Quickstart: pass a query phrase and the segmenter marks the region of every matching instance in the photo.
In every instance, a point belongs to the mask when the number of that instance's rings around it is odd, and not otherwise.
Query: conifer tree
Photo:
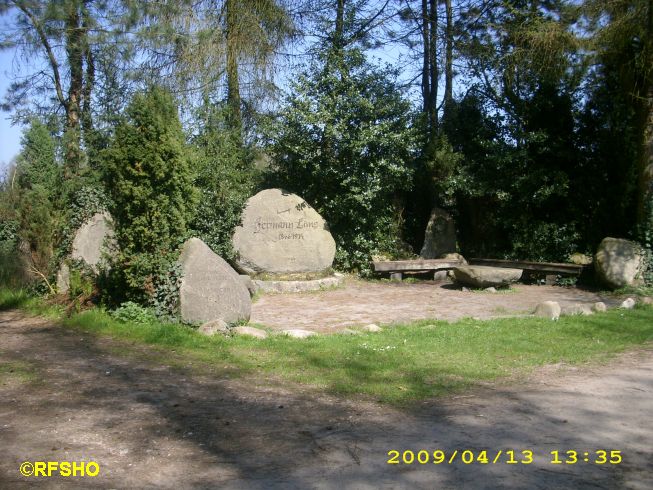
[[[129,299],[146,301],[153,294],[157,277],[175,255],[176,248],[184,237],[193,210],[195,199],[189,155],[175,103],[169,92],[154,86],[144,93],[135,96],[127,111],[127,119],[118,126],[112,145],[103,154],[105,166],[105,184],[112,200],[111,213],[115,223],[116,238],[120,249],[118,260],[125,276],[121,278],[125,283]]]

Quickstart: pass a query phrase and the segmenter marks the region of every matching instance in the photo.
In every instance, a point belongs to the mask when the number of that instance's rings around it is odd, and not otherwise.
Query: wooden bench
[[[401,280],[405,272],[434,272],[449,270],[457,266],[463,265],[461,261],[457,260],[439,259],[419,259],[415,260],[385,261],[376,261],[372,262],[373,267],[375,272],[380,273],[390,273],[391,280]]]
[[[521,269],[526,271],[547,273],[550,274],[573,275],[580,275],[588,266],[569,263],[532,262],[526,261],[519,261],[496,259],[491,259],[473,258],[469,260],[470,265],[474,265],[509,268]]]
[[[384,261],[377,261],[371,262],[376,273],[389,273],[392,280],[401,280],[404,272],[435,272],[448,270],[464,264],[460,261],[443,259],[418,259],[414,260]],[[550,275],[572,275],[579,276],[588,266],[568,263],[532,262],[526,261],[517,261],[497,259],[490,259],[474,258],[469,260],[469,264],[473,265],[520,269],[531,272],[538,272]]]

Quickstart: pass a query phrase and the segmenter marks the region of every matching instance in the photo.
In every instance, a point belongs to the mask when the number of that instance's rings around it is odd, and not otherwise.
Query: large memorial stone
[[[445,211],[439,208],[433,208],[431,215],[425,231],[424,243],[420,253],[420,257],[426,259],[436,259],[447,253],[451,253],[456,251],[456,234],[455,223],[452,217]]]
[[[77,230],[73,239],[70,258],[74,260],[80,260],[86,263],[91,269],[97,273],[105,255],[112,252],[111,251],[115,246],[115,235],[113,229],[113,222],[111,216],[106,212],[102,213],[96,213]],[[61,265],[56,277],[57,290],[61,293],[66,293],[69,289],[70,269],[65,260]]]
[[[82,260],[96,271],[100,264],[104,252],[109,252],[114,240],[114,235],[111,215],[104,213],[97,213],[79,228],[75,234],[72,245],[71,258]]]
[[[336,251],[335,242],[324,219],[307,203],[300,196],[278,189],[267,189],[248,199],[242,215],[242,225],[236,228],[233,238],[233,246],[238,255],[236,262],[239,269],[248,274],[284,274],[320,272],[331,267]]]
[[[201,240],[197,238],[190,238],[183,246],[179,261],[182,269],[182,277],[180,289],[180,311],[182,319],[189,323],[202,323],[220,319],[228,324],[249,320],[251,311],[251,301],[249,292],[239,275],[230,265],[217,255]]]
[[[642,283],[641,273],[644,266],[644,254],[641,246],[635,242],[624,239],[606,237],[600,244],[596,253],[594,262],[597,275],[600,281],[607,286],[614,289],[626,286],[632,286]]]

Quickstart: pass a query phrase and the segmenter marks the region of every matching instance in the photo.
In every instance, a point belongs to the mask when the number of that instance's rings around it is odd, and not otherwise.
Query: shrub
[[[114,288],[115,300],[127,299],[143,304],[153,304],[159,276],[164,275],[176,257],[178,247],[185,237],[195,203],[195,191],[192,183],[191,160],[175,103],[171,95],[161,88],[153,87],[144,93],[136,95],[127,110],[127,117],[118,127],[110,147],[103,152],[105,184],[111,198],[110,211],[114,220],[116,238],[119,248],[112,270],[112,277],[118,287]]]
[[[130,323],[145,324],[150,323],[156,320],[155,315],[150,310],[130,301],[121,304],[119,308],[111,312],[111,316],[112,316],[119,321],[125,323]]]

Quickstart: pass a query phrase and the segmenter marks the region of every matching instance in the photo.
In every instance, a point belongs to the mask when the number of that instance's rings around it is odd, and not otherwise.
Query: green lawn
[[[376,334],[319,336],[301,340],[278,336],[260,340],[243,337],[203,337],[190,328],[180,325],[158,323],[138,324],[120,323],[99,308],[60,320],[64,326],[114,338],[130,344],[155,346],[148,356],[162,363],[189,365],[218,375],[269,377],[313,386],[330,393],[346,395],[361,394],[383,402],[399,404],[449,393],[481,382],[526,375],[536,366],[561,362],[575,364],[591,361],[604,361],[614,354],[653,340],[653,308],[643,307],[632,310],[615,310],[591,316],[563,317],[557,322],[539,318],[516,318],[482,321],[467,319],[452,323],[441,321],[423,321],[388,328]],[[35,300],[6,291],[0,293],[0,309],[27,305],[33,313],[39,309]]]

